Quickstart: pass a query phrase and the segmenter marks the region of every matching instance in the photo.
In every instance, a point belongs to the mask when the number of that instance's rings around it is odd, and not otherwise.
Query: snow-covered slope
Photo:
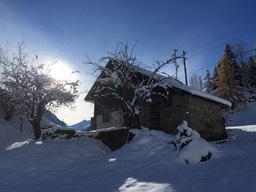
[[[252,103],[247,106],[246,110],[241,111],[237,111],[235,112],[230,114],[228,118],[229,118],[228,125],[229,126],[237,126],[252,125],[256,125],[256,103]]]
[[[52,123],[56,125],[62,126],[63,127],[67,127],[67,124],[63,121],[60,120],[60,118],[59,120],[57,116],[50,111],[46,110],[43,115],[43,121],[44,121],[48,123]]]
[[[84,120],[76,124],[72,125],[69,126],[69,127],[79,131],[83,131],[87,130],[90,126],[90,121],[86,120]]]
[[[173,145],[170,145],[168,141],[173,140],[175,137],[159,131],[147,130],[134,130],[135,135],[134,140],[119,150],[112,152],[104,145],[100,141],[87,137],[72,140],[38,141],[31,140],[32,133],[29,124],[24,125],[24,132],[19,133],[19,122],[15,122],[8,123],[0,119],[0,192],[38,191],[75,191],[110,192],[114,191],[125,192],[149,191],[162,192],[206,192],[225,192],[229,191],[236,192],[244,191],[249,192],[254,192],[256,189],[256,157],[255,153],[256,141],[256,125],[248,122],[245,126],[228,127],[228,131],[233,133],[235,139],[230,141],[218,144],[211,143],[217,150],[209,161],[196,164],[187,164],[179,158],[179,152],[175,150]],[[254,119],[248,118],[253,113],[254,115],[256,111],[253,106],[251,112],[240,112],[240,115],[233,114],[229,118],[234,118],[235,122],[254,121]]]

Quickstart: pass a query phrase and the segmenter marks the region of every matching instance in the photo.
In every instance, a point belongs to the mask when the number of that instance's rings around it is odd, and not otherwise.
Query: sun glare
[[[73,71],[67,64],[64,63],[66,62],[58,62],[51,64],[49,67],[49,74],[54,78],[57,80],[72,80],[74,78],[74,74],[72,74],[72,70]]]

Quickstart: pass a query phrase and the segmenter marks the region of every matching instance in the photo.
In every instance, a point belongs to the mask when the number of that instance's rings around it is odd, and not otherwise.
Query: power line
[[[209,65],[202,68],[200,68],[196,70],[189,72],[188,74],[194,73],[198,71],[200,71],[209,67],[215,66],[217,64],[211,64],[213,65]]]
[[[209,67],[211,67],[217,64],[215,62],[214,64],[203,67],[193,71],[187,73],[189,74],[194,73],[201,70],[205,69]],[[252,48],[253,49],[249,49],[244,53],[249,53],[250,52],[251,54],[251,51],[255,50]],[[190,56],[189,58],[191,58]],[[182,75],[181,77],[183,77]]]
[[[198,46],[189,50],[190,54],[191,52],[195,54],[193,54],[187,58],[185,59],[189,59],[196,56],[201,55],[202,52],[203,52],[207,51],[208,47],[215,47],[219,45],[223,42],[224,39],[228,39],[224,37],[222,38],[218,38],[217,37],[218,41],[214,40],[211,40],[201,44],[201,45]],[[217,61],[216,63],[200,68],[187,73],[187,74],[182,75],[180,78],[183,78],[184,75],[186,79],[186,75],[189,74],[197,72],[210,67],[217,65]],[[250,54],[254,51],[256,52],[255,46],[254,48],[248,49],[245,52],[245,54]],[[176,78],[178,79],[177,73],[178,67],[179,66],[176,62],[175,64],[176,72]],[[177,50],[175,48],[174,54],[172,55],[176,55]],[[200,50],[204,49],[202,50],[204,51],[200,51],[201,53],[198,53],[197,49],[198,50],[202,49]],[[226,41],[230,41],[230,39]]]

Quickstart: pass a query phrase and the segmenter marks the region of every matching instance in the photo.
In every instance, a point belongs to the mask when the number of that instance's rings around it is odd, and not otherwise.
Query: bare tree
[[[189,83],[190,86],[196,90],[201,91],[202,91],[203,87],[202,89],[202,80],[200,75],[198,78],[198,75],[194,73],[190,78]]]
[[[40,123],[41,125],[41,119],[44,111],[47,109],[51,110],[62,105],[67,105],[73,102],[77,96],[78,92],[77,91],[78,81],[58,81],[51,77],[47,72],[47,68],[45,64],[40,64],[37,59],[31,59],[25,52],[25,48],[24,44],[19,44],[17,53],[13,55],[12,59],[6,59],[2,74],[2,79],[1,81],[3,89],[8,93],[11,98],[9,101],[15,103],[15,111],[21,115],[23,115],[27,117],[33,128],[33,132],[36,139],[40,138],[41,134]]]
[[[134,127],[141,128],[140,115],[143,107],[145,103],[150,102],[153,95],[160,95],[164,97],[168,97],[167,84],[164,82],[165,78],[170,78],[170,77],[161,75],[161,79],[159,74],[161,69],[166,65],[172,62],[172,60],[168,60],[164,62],[158,62],[157,61],[153,71],[149,70],[140,67],[141,63],[136,61],[136,57],[132,56],[133,50],[129,51],[128,46],[122,43],[119,43],[114,53],[108,53],[107,57],[103,57],[97,62],[93,62],[88,59],[88,61],[84,63],[95,66],[95,72],[100,72],[97,74],[100,74],[96,81],[96,85],[92,91],[93,97],[97,98],[101,97],[112,96],[120,101],[122,105],[124,112],[128,113],[130,117],[131,126]]]

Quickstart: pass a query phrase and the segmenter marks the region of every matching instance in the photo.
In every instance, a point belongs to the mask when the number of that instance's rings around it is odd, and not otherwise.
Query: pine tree
[[[218,75],[219,63],[217,67],[216,65],[214,68],[213,75],[212,80],[213,78],[213,91],[214,91],[218,88],[219,74]]]
[[[242,89],[239,84],[239,82],[236,78],[236,75],[235,70],[233,67],[232,62],[229,57],[226,57],[228,56],[224,54],[224,55],[220,62],[219,63],[218,76],[219,74],[218,81],[218,87],[216,91],[217,91],[217,95],[222,98],[229,100],[233,103],[233,107],[235,107],[243,102],[244,101],[243,97],[244,98],[243,94]]]
[[[254,59],[255,64],[256,62],[256,44],[255,42],[254,49],[254,58],[253,56]]]
[[[236,61],[236,57],[234,53],[231,48],[231,46],[227,43],[225,46],[224,53],[224,57],[228,59],[228,61],[233,69],[234,69],[235,76],[236,80],[238,80],[241,87],[242,83],[242,79],[243,79],[241,68],[237,63]]]
[[[246,88],[256,88],[256,64],[254,60],[253,56],[250,56],[247,63],[246,63],[244,71],[245,75],[244,77],[244,81]]]
[[[204,89],[206,93],[211,94],[212,94],[214,90],[214,86],[213,77],[211,75],[209,70],[207,70],[206,75],[203,80],[204,80],[203,86],[203,90]]]
[[[243,88],[244,89],[246,90],[248,86],[247,86],[248,84],[246,79],[248,78],[247,72],[248,72],[246,68],[247,68],[247,62],[249,59],[250,55],[250,51],[245,43],[241,42],[242,41],[237,41],[233,46],[234,53],[236,57],[236,61],[238,65],[240,68],[240,75],[241,76],[237,77],[242,79],[242,82],[240,82],[240,86],[241,84]]]
[[[234,54],[236,55],[236,61],[239,66],[240,66],[242,72],[245,67],[247,61],[250,55],[249,52],[250,52],[249,49],[245,43],[241,41],[238,41],[233,45],[232,46],[234,50]]]

